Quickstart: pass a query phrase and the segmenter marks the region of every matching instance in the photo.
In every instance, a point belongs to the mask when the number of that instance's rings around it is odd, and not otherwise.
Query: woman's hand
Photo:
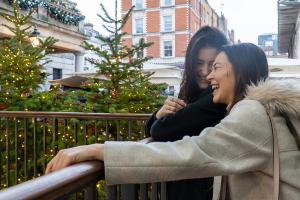
[[[93,144],[91,145],[85,145],[71,148],[67,149],[60,150],[56,156],[48,163],[45,174],[46,173],[47,174],[52,172],[63,168],[76,163],[91,160],[99,160],[103,161],[104,157],[104,144]]]
[[[177,112],[179,110],[185,107],[186,105],[186,103],[182,100],[178,98],[169,96],[166,100],[164,104],[161,108],[156,114],[156,118],[159,119],[169,114],[173,114]]]

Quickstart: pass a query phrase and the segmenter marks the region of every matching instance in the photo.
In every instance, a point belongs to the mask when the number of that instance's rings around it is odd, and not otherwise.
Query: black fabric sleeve
[[[214,126],[220,122],[220,120],[224,118],[226,113],[226,109],[225,105],[221,104],[213,104],[212,97],[211,93],[206,95],[201,97],[195,102],[188,105],[174,114],[163,117],[157,120],[152,121],[152,125],[150,129],[150,133],[152,137],[155,141],[163,141],[161,142],[170,141],[175,141],[181,139],[186,135],[192,136],[194,135],[198,135],[204,128]]]
[[[154,122],[157,120],[156,115],[156,114],[158,111],[156,111],[156,112],[155,111],[147,121],[145,125],[145,135],[148,137],[152,136],[150,134],[150,132],[151,128]]]

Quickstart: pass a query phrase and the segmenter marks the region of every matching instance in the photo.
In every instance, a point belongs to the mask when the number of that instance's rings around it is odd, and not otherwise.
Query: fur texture
[[[300,117],[300,86],[298,81],[292,80],[266,80],[268,81],[261,82],[256,86],[254,85],[248,86],[246,98],[258,101],[271,110],[274,110],[280,113],[285,113],[292,116]]]

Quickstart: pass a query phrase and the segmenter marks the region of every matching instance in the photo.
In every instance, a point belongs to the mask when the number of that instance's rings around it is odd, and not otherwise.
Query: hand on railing
[[[71,148],[60,150],[56,156],[48,163],[46,170],[46,174],[56,171],[73,164],[86,161],[93,160],[103,161],[104,157],[104,144],[90,144],[92,145],[87,145],[79,146]]]

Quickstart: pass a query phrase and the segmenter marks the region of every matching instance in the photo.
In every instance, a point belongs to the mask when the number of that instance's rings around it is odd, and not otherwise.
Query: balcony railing
[[[0,131],[1,135],[0,146],[0,153],[1,157],[0,164],[0,178],[2,189],[0,193],[0,199],[91,199],[131,199],[166,199],[166,183],[156,183],[129,185],[105,186],[103,174],[104,174],[103,165],[99,162],[90,162],[78,164],[48,175],[42,176],[47,162],[59,149],[84,144],[99,142],[103,142],[107,140],[139,140],[145,138],[144,125],[150,114],[121,114],[87,113],[25,112],[10,112],[2,111],[0,114]],[[99,185],[104,185],[104,191],[99,192]],[[149,138],[139,141],[146,143],[150,142]],[[48,154],[48,160],[39,160]]]
[[[79,190],[84,189],[84,193],[83,197],[88,200],[97,199],[97,195],[96,184],[103,176],[103,165],[102,163],[94,161],[89,162],[77,164],[53,173],[40,177],[0,191],[0,199],[12,200],[21,199],[36,199],[41,200],[58,199],[62,199],[67,197],[71,194]]]

